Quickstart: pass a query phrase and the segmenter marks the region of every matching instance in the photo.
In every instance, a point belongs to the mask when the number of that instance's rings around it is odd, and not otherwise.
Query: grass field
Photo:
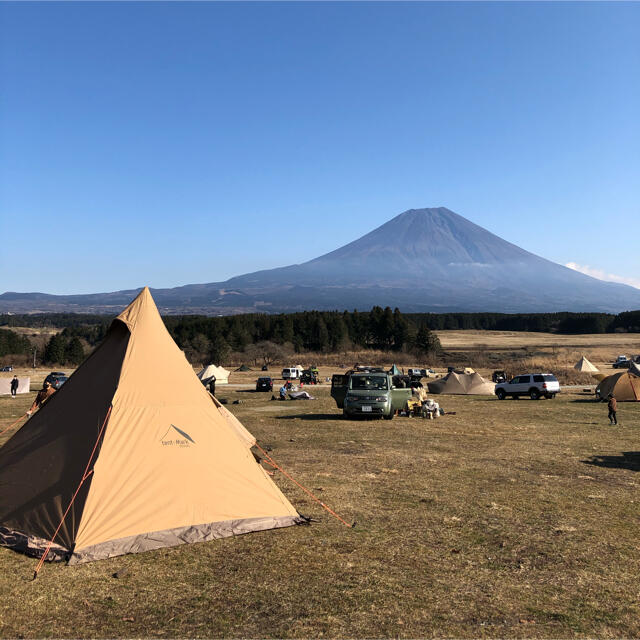
[[[273,478],[298,509],[318,520],[308,527],[295,527],[74,566],[46,565],[35,582],[30,581],[36,561],[0,548],[0,634],[4,637],[322,637],[594,637],[640,636],[640,566],[638,474],[640,467],[640,404],[620,404],[620,427],[608,427],[606,407],[586,395],[565,393],[552,401],[499,401],[491,397],[439,396],[444,410],[457,412],[434,421],[405,418],[388,421],[344,421],[325,387],[312,389],[318,400],[281,403],[269,401],[270,396],[234,387],[219,387],[218,394],[286,469],[356,527],[350,530],[323,511],[280,473]],[[32,395],[14,400],[0,397],[0,429],[23,412],[31,402]]]

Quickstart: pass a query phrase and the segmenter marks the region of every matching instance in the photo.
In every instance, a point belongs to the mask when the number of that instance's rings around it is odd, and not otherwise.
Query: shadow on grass
[[[597,404],[603,401],[598,400],[593,396],[589,397],[587,397],[574,399],[569,402],[576,403],[584,403]]]
[[[343,414],[298,414],[296,415],[289,415],[277,416],[278,419],[289,420],[296,419],[312,421],[337,420],[344,420]]]
[[[586,464],[608,468],[614,468],[625,469],[635,471],[640,471],[640,452],[622,452],[622,455],[614,456],[593,456],[591,459],[582,461]]]

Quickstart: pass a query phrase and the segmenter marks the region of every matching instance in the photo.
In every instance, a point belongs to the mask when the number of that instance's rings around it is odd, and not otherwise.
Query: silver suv
[[[496,384],[495,389],[495,393],[499,400],[504,400],[508,395],[517,400],[518,397],[528,395],[531,399],[536,400],[544,397],[552,400],[560,390],[560,386],[558,380],[553,374],[547,373],[534,373],[516,376],[508,382]]]

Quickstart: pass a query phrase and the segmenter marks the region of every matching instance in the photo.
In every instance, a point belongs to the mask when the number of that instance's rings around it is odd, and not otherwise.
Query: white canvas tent
[[[462,373],[451,372],[444,377],[434,381],[429,381],[427,384],[429,392],[433,394],[484,395],[493,395],[495,388],[494,383],[486,381],[477,373],[468,374]]]
[[[592,373],[598,373],[599,371],[587,358],[583,356],[574,366],[574,370],[575,369],[581,372]]]
[[[215,377],[216,385],[228,384],[230,372],[222,367],[210,364],[199,372],[196,376],[205,384]]]

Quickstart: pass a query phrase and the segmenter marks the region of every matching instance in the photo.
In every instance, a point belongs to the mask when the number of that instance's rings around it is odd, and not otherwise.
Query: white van
[[[282,373],[282,378],[286,380],[293,379],[299,379],[302,374],[302,367],[291,367],[289,368],[283,368]]]

